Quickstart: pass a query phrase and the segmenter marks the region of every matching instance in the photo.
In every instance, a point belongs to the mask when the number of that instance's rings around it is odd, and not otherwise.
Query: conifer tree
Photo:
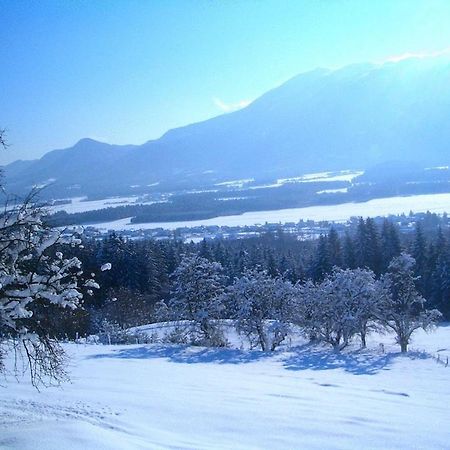
[[[327,236],[321,235],[318,240],[317,248],[312,262],[311,271],[311,275],[314,281],[319,281],[323,280],[326,275],[331,271],[332,266],[330,261],[328,241]]]
[[[338,267],[342,267],[343,262],[342,257],[342,251],[340,239],[338,233],[333,226],[328,233],[328,251],[330,264],[333,268],[334,266]]]
[[[418,278],[417,285],[421,293],[425,293],[425,283],[427,264],[427,242],[423,230],[423,228],[420,222],[416,224],[414,240],[412,244],[412,248],[411,255],[415,261],[415,274]]]
[[[345,268],[353,269],[357,267],[356,257],[355,252],[355,247],[354,242],[349,233],[347,232],[346,232],[344,240],[343,249],[343,264]]]

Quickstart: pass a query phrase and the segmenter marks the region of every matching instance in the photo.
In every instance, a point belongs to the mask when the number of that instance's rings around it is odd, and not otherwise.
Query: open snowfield
[[[70,199],[71,203],[65,204],[55,205],[50,208],[52,212],[65,211],[70,214],[74,213],[78,213],[104,209],[111,207],[142,204],[151,204],[155,202],[147,202],[139,201],[139,196],[131,196],[127,197],[115,197],[98,200],[87,201],[85,197],[75,197]]]
[[[391,336],[374,336],[365,352],[355,349],[339,355],[328,349],[301,344],[270,355],[259,352],[230,349],[220,350],[156,344],[148,345],[114,346],[67,344],[66,349],[72,356],[71,383],[38,392],[24,381],[5,380],[0,390],[0,448],[25,450],[56,449],[361,449],[449,449],[450,397],[450,368],[439,363],[430,356],[440,354],[443,359],[450,354],[450,326],[446,325],[433,334],[418,333],[412,346],[413,351],[407,356],[398,355]],[[385,354],[379,346],[381,341],[385,342]]]
[[[395,197],[376,199],[365,202],[315,206],[300,208],[293,208],[278,210],[248,212],[240,215],[223,216],[210,219],[191,221],[130,224],[130,218],[95,224],[97,228],[112,230],[135,229],[149,229],[162,228],[172,230],[182,227],[213,226],[249,226],[267,223],[276,223],[297,222],[301,219],[305,220],[326,221],[345,221],[354,216],[370,217],[385,216],[392,214],[408,214],[411,210],[416,213],[428,211],[438,213],[450,212],[450,193],[436,194],[418,195],[406,197]]]

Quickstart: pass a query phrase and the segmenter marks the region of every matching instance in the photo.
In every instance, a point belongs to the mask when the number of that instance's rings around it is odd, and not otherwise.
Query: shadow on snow
[[[310,344],[306,344],[295,349],[284,362],[284,367],[289,370],[299,371],[308,369],[313,370],[323,370],[340,369],[356,375],[370,375],[375,374],[382,370],[389,370],[391,364],[398,358],[421,359],[428,359],[432,357],[426,353],[412,351],[405,354],[399,353],[377,353],[372,350],[363,349],[354,351],[338,352],[328,349],[321,348]]]
[[[396,353],[389,353],[383,354],[368,350],[362,350],[338,352],[318,346],[307,344],[293,348],[288,353],[276,352],[270,353],[254,350],[248,350],[209,348],[193,347],[177,345],[162,345],[154,344],[117,350],[107,353],[89,356],[88,359],[107,359],[111,358],[128,359],[151,359],[162,358],[174,363],[196,364],[201,363],[232,364],[244,364],[280,356],[281,364],[285,369],[295,371],[308,370],[325,370],[340,369],[356,375],[370,375],[375,374],[382,370],[388,370],[393,361],[398,358],[419,359],[428,359],[432,357],[426,353],[410,351],[406,354]]]
[[[140,359],[146,359],[163,358],[175,363],[184,363],[188,364],[203,363],[237,364],[254,362],[271,356],[270,354],[259,351],[251,350],[246,351],[237,349],[196,347],[185,345],[167,345],[151,344],[127,349],[114,350],[112,353],[94,355],[89,357],[94,359],[107,358]]]

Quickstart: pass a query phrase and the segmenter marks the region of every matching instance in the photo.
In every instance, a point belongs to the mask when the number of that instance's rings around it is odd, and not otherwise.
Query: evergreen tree
[[[355,252],[355,245],[353,240],[348,232],[346,232],[344,240],[343,251],[343,264],[345,268],[353,269],[357,267],[356,257]]]
[[[343,261],[341,244],[339,236],[336,230],[332,227],[328,234],[328,251],[330,264],[333,268],[334,266],[338,267],[342,267]]]
[[[443,233],[441,228],[439,228],[436,243],[436,254],[435,263],[432,268],[431,281],[431,289],[430,287],[432,301],[432,305],[440,309],[446,319],[450,318],[450,250],[448,242]]]
[[[377,227],[374,220],[370,218],[367,218],[365,223],[366,249],[366,262],[365,266],[371,270],[378,276],[381,272],[382,260],[380,244]]]
[[[316,252],[313,259],[311,269],[311,276],[314,281],[319,281],[323,280],[326,275],[331,271],[332,266],[330,261],[328,241],[327,236],[321,235],[318,241]]]
[[[418,277],[417,284],[419,291],[423,294],[425,291],[425,284],[427,265],[427,241],[424,234],[422,225],[419,221],[416,225],[415,232],[414,240],[412,244],[412,250],[411,254],[415,261],[415,275]]]
[[[398,228],[391,220],[385,219],[382,226],[381,233],[381,240],[380,244],[382,255],[382,259],[381,268],[382,272],[385,272],[391,260],[395,257],[399,256],[401,252],[401,246],[399,233]]]

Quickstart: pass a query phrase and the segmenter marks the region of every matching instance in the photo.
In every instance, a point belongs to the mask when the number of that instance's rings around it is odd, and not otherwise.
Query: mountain
[[[447,121],[450,116],[450,59],[446,57],[432,58],[412,58],[397,62],[352,65],[337,70],[319,69],[299,75],[265,94],[243,109],[202,122],[171,130],[158,139],[139,146],[120,146],[106,144],[84,138],[72,148],[52,151],[39,160],[4,167],[8,190],[15,192],[23,191],[36,184],[52,183],[51,191],[66,195],[128,192],[132,186],[144,187],[160,181],[160,186],[192,187],[229,179],[246,178],[269,179],[299,175],[308,172],[348,169],[362,169],[392,160],[410,162],[424,167],[447,165],[450,161],[450,128]]]

